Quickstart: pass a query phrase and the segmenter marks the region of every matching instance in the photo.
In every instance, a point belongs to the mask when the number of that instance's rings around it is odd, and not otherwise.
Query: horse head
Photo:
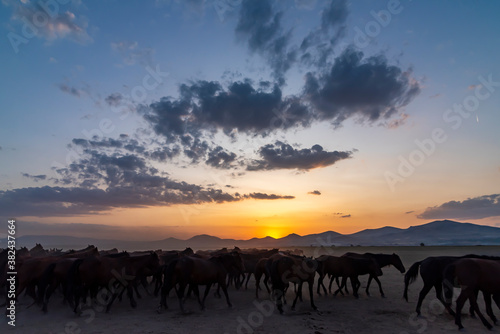
[[[397,269],[402,273],[405,273],[406,270],[400,258],[397,254],[393,253],[392,256],[392,263],[395,267]]]

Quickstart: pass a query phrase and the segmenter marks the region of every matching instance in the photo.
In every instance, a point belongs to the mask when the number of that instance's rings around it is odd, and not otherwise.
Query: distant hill
[[[375,229],[367,229],[351,234],[342,234],[332,231],[301,236],[296,234],[291,234],[282,238],[275,239],[271,237],[259,238],[254,238],[247,240],[223,239],[208,235],[198,235],[186,240],[171,238],[153,241],[139,241],[117,240],[63,236],[46,236],[40,235],[24,236],[17,238],[17,246],[33,247],[36,243],[40,243],[46,248],[51,248],[76,249],[85,247],[91,243],[101,249],[109,249],[115,247],[122,250],[169,249],[183,249],[188,246],[197,249],[215,249],[223,247],[233,248],[235,246],[242,248],[302,247],[307,246],[347,246],[351,245],[372,246],[410,246],[423,244],[428,245],[500,245],[500,228],[467,223],[463,223],[449,220],[442,220],[403,229],[388,226]],[[5,248],[6,239],[0,239],[0,248]]]

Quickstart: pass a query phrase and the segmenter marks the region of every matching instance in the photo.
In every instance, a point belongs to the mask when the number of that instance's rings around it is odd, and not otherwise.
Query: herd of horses
[[[302,301],[302,283],[307,283],[311,308],[315,310],[313,287],[317,281],[316,295],[328,294],[324,281],[327,275],[330,279],[328,292],[332,293],[332,284],[335,280],[337,285],[334,295],[348,293],[347,280],[351,281],[352,295],[358,299],[361,284],[358,276],[369,275],[365,291],[368,296],[372,279],[377,282],[381,296],[385,296],[379,277],[383,275],[382,268],[392,265],[404,275],[404,297],[408,302],[408,286],[417,279],[419,271],[423,282],[415,311],[420,315],[423,300],[433,287],[438,298],[449,313],[455,317],[455,323],[462,329],[461,314],[465,301],[469,300],[471,316],[477,314],[487,328],[493,328],[478,308],[477,299],[480,290],[483,294],[487,314],[496,325],[497,321],[492,311],[492,299],[500,308],[500,257],[482,256],[477,255],[429,257],[412,265],[407,272],[398,254],[346,253],[341,256],[323,255],[316,258],[304,256],[300,250],[290,251],[252,249],[242,250],[238,248],[195,252],[190,248],[180,251],[162,251],[120,252],[116,249],[101,251],[91,245],[83,249],[64,251],[57,249],[44,250],[38,243],[33,249],[19,248],[16,253],[16,300],[23,292],[34,300],[31,305],[37,304],[47,313],[50,299],[54,292],[78,314],[82,311],[82,301],[92,303],[101,298],[108,313],[116,298],[120,300],[125,292],[133,309],[138,305],[135,297],[142,298],[138,287],[143,287],[147,294],[152,294],[160,299],[158,313],[168,308],[167,299],[171,290],[175,290],[180,308],[184,313],[184,299],[194,293],[202,309],[212,286],[217,286],[216,296],[222,290],[228,306],[232,306],[227,288],[233,285],[237,289],[243,286],[247,290],[250,277],[255,276],[255,297],[259,298],[261,280],[281,315],[287,291],[293,282],[295,296],[291,307],[293,311],[298,300]],[[7,302],[7,250],[1,250],[0,255],[0,296],[4,295]],[[455,312],[451,307],[454,287],[462,287],[456,302]],[[206,286],[201,298],[199,286]]]

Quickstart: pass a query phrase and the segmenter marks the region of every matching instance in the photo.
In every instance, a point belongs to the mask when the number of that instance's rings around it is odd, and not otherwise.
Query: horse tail
[[[81,283],[81,281],[79,273],[79,268],[82,263],[83,263],[84,259],[78,259],[74,261],[74,262],[71,266],[68,272],[67,277],[67,284],[66,291],[64,291],[65,297],[68,298],[75,294],[77,287],[80,287]]]
[[[418,261],[420,262],[415,262],[410,268],[405,275],[404,280],[405,285],[404,292],[403,296],[406,301],[408,301],[408,286],[416,280],[419,270],[420,264],[421,266],[422,261]]]
[[[50,285],[53,277],[54,270],[56,266],[56,263],[51,263],[44,271],[42,274],[40,279],[38,283],[38,289],[37,304],[40,305],[42,304],[45,297],[44,297],[46,292],[47,286]]]
[[[455,281],[456,271],[455,273],[456,266],[454,263],[450,263],[443,271],[443,287],[445,299],[446,303],[447,303],[451,304],[453,295],[454,279]]]

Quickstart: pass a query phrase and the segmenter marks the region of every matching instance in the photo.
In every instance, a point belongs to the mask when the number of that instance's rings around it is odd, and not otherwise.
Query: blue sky
[[[138,217],[149,217],[146,224],[158,235],[190,236],[199,232],[228,236],[281,235],[290,232],[309,233],[331,230],[349,232],[387,225],[403,227],[445,218],[491,225],[500,224],[500,156],[499,141],[500,69],[496,55],[500,54],[499,3],[492,1],[258,1],[220,0],[128,2],[118,1],[46,1],[46,10],[35,2],[3,0],[0,13],[2,38],[0,42],[2,103],[0,141],[0,216],[33,223],[42,233],[46,224],[73,224],[75,236],[80,234],[76,224],[136,226]],[[471,102],[463,115],[447,110]],[[417,143],[433,143],[426,154]],[[439,134],[440,142],[433,140],[433,130]],[[407,174],[400,165],[410,163]]]

